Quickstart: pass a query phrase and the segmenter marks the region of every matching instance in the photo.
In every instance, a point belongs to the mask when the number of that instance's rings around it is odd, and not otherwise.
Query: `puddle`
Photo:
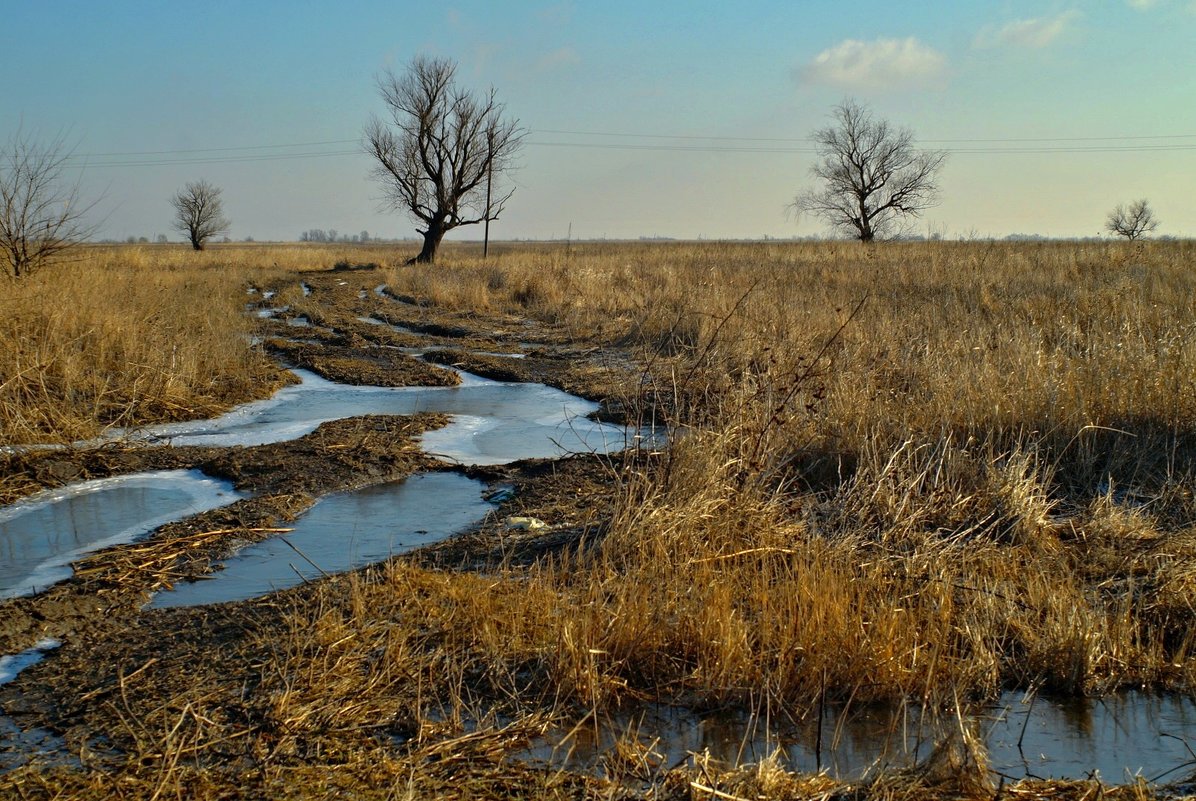
[[[389,323],[383,320],[370,316],[362,316],[355,318],[359,321],[367,324],[389,328],[395,332],[417,337],[426,337],[427,335],[417,331],[410,327],[401,324]],[[428,346],[425,350],[430,348],[434,346]]]
[[[78,760],[69,754],[64,738],[46,729],[41,728],[23,729],[7,715],[0,713],[0,772],[10,771],[37,760],[47,760],[52,764],[60,764],[74,767],[78,765]]]
[[[45,729],[40,728],[24,729],[0,708],[0,772],[12,770],[40,758],[50,757],[60,761],[66,753],[66,745],[63,738]],[[60,646],[61,642],[51,637],[40,641],[33,647],[18,654],[0,656],[0,686],[13,681],[22,671],[44,659],[46,653]]]
[[[0,656],[0,685],[9,683],[23,670],[41,661],[47,652],[60,646],[62,641],[52,638],[45,638],[37,643],[34,647],[13,655]]]
[[[718,761],[732,765],[758,762],[777,752],[786,768],[806,773],[823,769],[842,780],[857,780],[881,770],[908,767],[929,756],[937,739],[960,724],[954,718],[922,723],[916,710],[900,708],[841,711],[828,709],[822,719],[821,750],[816,715],[796,725],[770,728],[763,717],[739,713],[701,716],[673,707],[650,707],[635,713],[551,733],[515,758],[615,778],[626,761],[617,757],[616,742],[636,742],[652,764],[668,767],[684,762],[688,754],[706,751]],[[1157,782],[1176,781],[1196,770],[1196,737],[1196,701],[1190,698],[1129,693],[1102,700],[1076,699],[1025,703],[1021,693],[1007,693],[974,722],[986,741],[992,773],[1011,781],[1026,778],[1083,779],[1097,771],[1104,781],[1124,783],[1138,776]]]
[[[290,327],[300,327],[302,328],[311,327],[311,322],[307,317],[301,316],[298,316],[285,319],[285,324]]]
[[[311,296],[313,289],[305,282],[300,283],[300,287],[304,296]]]
[[[73,575],[69,564],[87,554],[109,546],[130,542],[166,523],[232,503],[243,497],[228,484],[195,471],[176,470],[142,473],[78,483],[65,488],[39,493],[0,510],[0,599],[32,594]]]
[[[164,425],[124,433],[133,440],[207,446],[257,445],[294,439],[310,433],[321,423],[345,417],[373,414],[407,415],[419,412],[442,412],[455,416],[452,424],[423,436],[424,449],[436,457],[465,464],[494,465],[527,458],[556,457],[573,452],[614,452],[644,439],[649,432],[634,432],[619,426],[591,421],[585,417],[598,409],[598,405],[541,384],[497,382],[462,373],[463,383],[455,387],[415,387],[393,388],[345,385],[328,381],[304,370],[295,370],[302,382],[282,389],[270,399],[248,404],[212,420]]]
[[[269,399],[242,406],[216,419],[164,425],[117,434],[149,444],[228,446],[264,444],[295,439],[314,431],[321,423],[347,417],[372,414],[405,415],[427,411],[453,414],[451,424],[422,436],[423,449],[437,458],[462,464],[493,465],[529,458],[552,458],[575,452],[613,452],[643,440],[637,432],[586,418],[598,405],[540,384],[499,383],[463,373],[461,386],[392,388],[340,385],[305,371],[296,371],[302,383],[282,389]],[[70,564],[87,554],[117,544],[130,542],[169,522],[234,502],[242,497],[228,485],[196,471],[163,471],[85,482],[30,497],[0,511],[0,599],[34,593],[71,576]],[[379,520],[393,521],[395,515],[409,513],[393,508],[394,498],[387,507],[374,510]],[[364,527],[360,514],[347,517]]]
[[[416,474],[406,480],[324,497],[293,524],[294,530],[247,547],[225,562],[223,569],[204,579],[157,594],[148,606],[158,608],[200,605],[246,599],[373,563],[453,535],[478,521],[495,506],[481,499],[485,485],[454,473]]]
[[[1005,714],[992,726],[987,739],[993,769],[1012,776],[1083,778],[1095,769],[1107,780],[1120,782],[1138,774],[1151,781],[1174,781],[1196,772],[1196,699],[1171,695],[1159,696],[1142,693],[1127,693],[1103,699],[1036,700],[1033,704],[1023,703],[1020,695],[1008,694],[993,714]],[[1025,735],[1020,750],[1017,743],[1024,727]]]

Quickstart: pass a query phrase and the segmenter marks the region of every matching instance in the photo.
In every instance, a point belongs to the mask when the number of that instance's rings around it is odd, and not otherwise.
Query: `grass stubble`
[[[622,403],[643,419],[665,419],[675,433],[666,449],[610,458],[613,499],[578,544],[527,565],[498,561],[483,571],[443,569],[407,559],[226,613],[236,633],[185,665],[156,663],[95,681],[115,700],[81,705],[77,714],[110,721],[111,756],[91,770],[28,767],[0,779],[28,798],[100,795],[321,797],[349,789],[362,797],[642,796],[688,798],[823,797],[1150,797],[1157,791],[1139,782],[1112,788],[1095,781],[992,786],[975,732],[966,727],[916,771],[885,770],[856,786],[786,772],[775,760],[735,769],[695,758],[681,771],[646,767],[632,736],[626,745],[637,788],[511,764],[503,756],[554,723],[654,700],[702,709],[766,706],[802,719],[821,704],[916,703],[953,714],[1008,687],[1093,696],[1129,687],[1192,692],[1196,547],[1193,422],[1196,418],[1195,251],[1191,243],[913,244],[703,244],[514,246],[483,262],[461,247],[436,268],[396,267],[402,260],[380,248],[342,258],[380,263],[390,292],[447,312],[529,317],[577,345],[636,354]],[[179,348],[177,343],[153,344],[135,358],[106,342],[134,341],[112,320],[124,320],[143,337],[177,335],[205,353],[180,359],[195,366],[194,394],[178,404],[193,415],[246,395],[252,382],[220,378],[238,391],[212,392],[213,370],[261,376],[260,358],[229,325],[245,304],[245,283],[264,286],[287,270],[327,267],[329,254],[315,249],[262,247],[197,268],[146,261],[121,270],[122,250],[110,251],[19,304],[33,320],[0,323],[43,350],[38,367],[3,370],[5,436],[77,438],[88,431],[58,407],[52,376],[84,342],[124,364]],[[125,290],[53,311],[72,283],[94,287],[93,271]],[[197,288],[224,324],[164,312]],[[145,418],[177,414],[152,378],[138,377]],[[13,412],[13,385],[47,388],[32,404],[43,416]],[[96,370],[112,398],[125,398],[129,381],[117,370]],[[148,285],[165,306],[116,303]],[[106,323],[85,319],[89,309],[116,309]],[[315,302],[290,289],[296,312]],[[159,361],[145,375],[174,375]]]

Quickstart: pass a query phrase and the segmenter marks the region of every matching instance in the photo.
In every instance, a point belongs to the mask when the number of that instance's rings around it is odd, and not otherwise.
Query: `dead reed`
[[[1069,693],[1101,693],[1122,686],[1191,687],[1194,672],[1187,589],[1196,570],[1193,503],[1196,348],[1192,341],[1196,251],[1190,243],[1009,245],[928,243],[861,248],[854,245],[597,245],[506,253],[486,264],[465,256],[434,270],[402,267],[389,275],[394,288],[442,305],[528,312],[570,328],[579,338],[636,344],[656,367],[647,380],[679,399],[673,422],[687,426],[660,461],[623,472],[627,487],[601,546],[578,560],[546,564],[513,585],[487,584],[475,617],[453,604],[453,619],[472,632],[495,632],[483,610],[538,624],[509,630],[484,647],[485,659],[524,667],[533,656],[544,681],[580,704],[644,693],[715,705],[767,694],[803,705],[827,688],[844,699],[942,699],[1034,683]]]
[[[155,690],[112,698],[122,723],[112,736],[131,761],[114,772],[23,772],[0,778],[29,797],[54,797],[56,780],[80,797],[98,797],[123,780],[131,793],[316,797],[354,786],[385,797],[636,797],[629,791],[560,774],[524,773],[502,757],[550,720],[652,699],[704,707],[765,704],[800,719],[825,698],[844,704],[914,701],[940,708],[1016,686],[1092,695],[1128,686],[1191,690],[1196,684],[1192,615],[1196,573],[1194,292],[1196,249],[1191,243],[920,244],[593,245],[510,249],[484,263],[460,247],[434,268],[390,267],[391,289],[446,307],[538,316],[582,341],[629,346],[646,365],[626,389],[633,406],[645,389],[676,427],[663,453],[613,456],[608,467],[620,490],[592,541],[524,567],[498,563],[484,574],[395,563],[262,605],[264,620],[238,623],[241,651],[214,655],[191,675],[157,662],[138,675]],[[822,777],[795,777],[771,763],[730,771],[696,763],[682,773],[654,775],[644,797],[993,798],[982,757],[967,754],[850,789]],[[1141,784],[1112,789],[1090,782],[1003,785],[994,794],[1024,798],[1154,798],[1156,791]],[[279,268],[307,267],[309,252],[284,250]]]

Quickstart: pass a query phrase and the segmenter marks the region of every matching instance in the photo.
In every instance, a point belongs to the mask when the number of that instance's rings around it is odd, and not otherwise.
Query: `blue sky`
[[[794,2],[415,3],[410,2],[3,2],[6,36],[0,63],[7,82],[0,110],[0,137],[19,128],[46,138],[64,131],[76,149],[84,192],[97,197],[104,236],[170,234],[168,197],[188,180],[204,178],[222,187],[233,238],[292,239],[309,227],[394,236],[414,235],[414,223],[381,207],[358,141],[369,115],[382,111],[373,78],[421,53],[456,59],[462,83],[483,90],[491,85],[530,132],[514,181],[518,190],[493,232],[496,237],[633,237],[729,238],[818,234],[818,222],[792,219],[784,208],[809,179],[808,136],[843,98],[854,97],[893,122],[911,127],[922,143],[953,150],[943,174],[943,202],[925,215],[922,227],[951,236],[1035,233],[1056,236],[1093,236],[1115,204],[1147,196],[1163,221],[1159,233],[1196,236],[1192,190],[1196,173],[1196,0],[1013,1],[988,3]]]

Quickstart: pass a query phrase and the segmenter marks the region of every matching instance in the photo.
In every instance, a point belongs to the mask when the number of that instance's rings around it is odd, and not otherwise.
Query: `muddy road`
[[[62,644],[0,689],[0,703],[8,719],[24,730],[53,730],[73,744],[90,742],[104,723],[92,713],[106,686],[147,663],[208,662],[231,647],[239,653],[246,630],[263,631],[283,594],[298,602],[317,585],[340,581],[316,559],[303,552],[308,574],[297,574],[296,589],[216,607],[198,606],[158,610],[146,602],[196,581],[200,589],[221,572],[221,561],[292,530],[320,501],[373,487],[395,487],[416,474],[439,487],[449,473],[476,485],[474,519],[457,521],[438,536],[413,537],[405,560],[475,569],[497,561],[530,561],[600,534],[619,480],[618,457],[596,452],[518,460],[467,451],[459,457],[430,454],[420,439],[464,418],[482,429],[488,417],[417,411],[426,403],[416,399],[410,414],[373,414],[327,412],[341,419],[314,419],[310,432],[271,434],[281,440],[246,444],[189,444],[211,438],[178,436],[189,424],[146,430],[65,449],[19,451],[0,456],[0,467],[30,494],[61,488],[100,486],[156,471],[186,471],[224,483],[225,503],[197,514],[185,514],[129,541],[62,558],[64,579],[41,591],[32,583],[15,587],[0,603],[0,654],[16,654],[48,640]],[[274,302],[287,286],[257,287],[247,297],[259,321],[257,341],[284,366],[345,386],[453,388],[466,381],[496,383],[544,384],[539,399],[515,397],[512,403],[533,416],[571,396],[592,401],[584,409],[607,436],[627,421],[625,387],[634,385],[636,366],[627,354],[569,344],[558,330],[523,319],[448,314],[387,295],[373,270],[304,274],[301,311]],[[510,441],[542,436],[567,451],[551,432],[529,432],[525,424],[505,434]],[[488,432],[468,429],[453,441],[473,442]],[[347,527],[355,523],[351,509],[342,512]],[[407,525],[425,535],[427,526]],[[599,451],[621,449],[605,443]]]

